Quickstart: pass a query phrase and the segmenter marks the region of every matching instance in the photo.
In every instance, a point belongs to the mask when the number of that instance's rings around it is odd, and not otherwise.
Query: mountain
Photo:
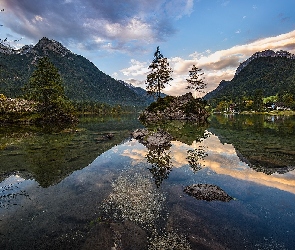
[[[79,101],[95,101],[112,105],[139,106],[146,106],[152,101],[144,94],[145,90],[134,87],[128,86],[121,81],[116,80],[99,70],[92,62],[80,55],[74,54],[60,43],[44,37],[34,46],[25,46],[17,50],[2,45],[0,48],[0,92],[10,97],[16,97],[22,94],[21,90],[23,86],[28,80],[35,68],[39,58],[44,56],[48,56],[50,60],[59,71],[64,81],[66,96],[72,100]]]
[[[267,51],[258,52],[254,54],[240,65],[237,69],[234,78],[229,81],[222,81],[216,89],[206,94],[204,98],[208,100],[230,99],[234,100],[243,96],[252,97],[256,90],[262,90],[263,97],[272,96],[277,94],[289,92],[295,96],[295,55],[292,54],[286,51],[281,51],[275,52],[271,50],[265,50]]]
[[[154,102],[155,100],[155,98],[154,97],[147,94],[147,91],[140,87],[136,87],[133,85],[129,83],[127,83],[121,80],[117,80],[120,82],[131,89],[136,93],[144,98],[147,98],[150,103]],[[167,94],[162,93],[160,95],[162,98],[168,95],[165,95]]]

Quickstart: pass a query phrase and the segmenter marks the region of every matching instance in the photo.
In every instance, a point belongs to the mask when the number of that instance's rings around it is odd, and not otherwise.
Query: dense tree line
[[[266,57],[264,58],[258,58],[249,63],[241,72],[230,81],[224,81],[221,83],[222,87],[218,88],[205,96],[212,107],[219,111],[227,111],[233,108],[237,111],[247,111],[251,110],[258,111],[264,110],[271,107],[280,108],[291,109],[295,110],[295,60],[281,57]]]

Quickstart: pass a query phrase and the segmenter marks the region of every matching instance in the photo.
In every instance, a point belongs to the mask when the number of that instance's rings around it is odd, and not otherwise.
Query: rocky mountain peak
[[[65,56],[69,54],[72,54],[72,52],[65,47],[60,43],[54,40],[50,39],[46,38],[48,37],[43,37],[34,47],[33,49],[38,51],[42,51],[45,55],[47,52],[48,51],[52,51],[59,54],[63,56]]]
[[[291,59],[295,59],[295,55],[290,53],[291,52],[283,51],[284,50],[276,51],[276,52],[272,50],[265,50],[263,51],[254,53],[252,56],[240,64],[236,71],[235,76],[237,76],[242,70],[243,69],[252,61],[257,58],[264,57],[285,57]]]

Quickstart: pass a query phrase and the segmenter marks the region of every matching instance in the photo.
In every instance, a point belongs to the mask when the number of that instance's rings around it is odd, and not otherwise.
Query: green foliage
[[[0,94],[0,102],[8,100],[7,99],[7,98],[4,94]]]
[[[263,92],[261,97],[263,98],[271,96],[275,96],[281,93],[282,96],[287,93],[291,94],[294,98],[295,94],[295,60],[283,57],[261,57],[253,60],[236,76],[230,81],[222,81],[217,89],[209,93],[205,97],[205,99],[209,100],[210,104],[216,107],[221,101],[230,100],[236,103],[240,103],[243,99],[255,101],[256,96],[255,95],[255,91],[261,89]],[[257,109],[258,107],[253,107]]]
[[[196,99],[192,99],[185,105],[182,108],[186,115],[189,116],[191,114],[197,114],[201,112],[199,111],[205,109],[207,102],[207,101],[200,98]]]
[[[72,105],[65,97],[64,90],[64,86],[60,75],[56,67],[50,61],[48,57],[44,57],[39,60],[36,70],[32,74],[28,82],[25,86],[25,97],[38,103],[38,110],[43,116],[42,120],[49,122],[70,122],[74,119],[73,114],[74,110]]]
[[[253,109],[256,111],[262,111],[264,106],[263,103],[263,90],[261,89],[256,89],[254,94],[253,103],[254,101],[253,105]]]
[[[45,58],[40,59],[36,69],[31,76],[28,83],[25,87],[25,93],[26,91],[25,97],[28,99],[33,100],[40,103],[46,108],[55,103],[59,103],[61,99],[65,99],[64,92],[64,88],[61,77],[57,69],[50,61],[48,57],[43,57]]]
[[[75,109],[79,114],[84,115],[90,114],[97,115],[114,115],[125,113],[132,113],[138,111],[135,107],[117,105],[113,105],[113,106],[107,104],[91,101],[76,101],[78,102],[73,102]]]
[[[72,101],[93,101],[110,105],[118,105],[130,106],[145,107],[151,102],[145,96],[136,94],[137,93],[120,82],[107,75],[101,71],[91,62],[82,56],[71,53],[65,54],[56,52],[46,48],[46,50],[38,44],[32,48],[31,52],[15,54],[0,54],[0,93],[4,94],[8,97],[15,98],[21,95],[24,84],[28,82],[30,77],[36,68],[35,65],[35,60],[46,55],[58,70],[64,83],[65,96]],[[50,43],[49,39],[46,43]]]
[[[276,95],[272,96],[270,96],[263,98],[263,103],[267,105],[268,104],[272,104],[278,101],[278,96]]]
[[[155,102],[151,103],[147,109],[150,112],[157,112],[159,109],[159,111],[163,111],[168,107],[172,104],[171,103],[174,99],[174,97],[172,96],[167,96],[163,98],[157,98],[159,99]]]
[[[146,89],[149,95],[154,96],[155,96],[160,99],[161,93],[161,92],[172,79],[171,76],[172,70],[169,66],[167,59],[167,58],[162,57],[164,56],[160,53],[159,47],[157,47],[157,51],[154,54],[154,59],[152,63],[150,64],[149,68],[152,72],[147,75],[146,85],[147,83]]]

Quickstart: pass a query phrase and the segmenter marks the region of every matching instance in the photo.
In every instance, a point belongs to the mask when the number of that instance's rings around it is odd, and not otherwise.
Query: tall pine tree
[[[146,84],[147,84],[146,88],[149,95],[154,96],[155,96],[160,99],[161,92],[172,79],[171,75],[172,73],[172,69],[171,69],[167,60],[161,53],[158,46],[157,46],[157,50],[154,54],[154,58],[152,62],[149,67],[151,71],[147,76]]]
[[[57,68],[50,61],[48,57],[44,57],[39,60],[36,70],[32,74],[28,82],[25,86],[25,97],[30,100],[36,101],[39,107],[39,111],[43,115],[43,119],[54,122],[68,122],[74,119],[73,115],[72,117],[73,108],[70,102],[66,99],[65,95],[63,82]]]

